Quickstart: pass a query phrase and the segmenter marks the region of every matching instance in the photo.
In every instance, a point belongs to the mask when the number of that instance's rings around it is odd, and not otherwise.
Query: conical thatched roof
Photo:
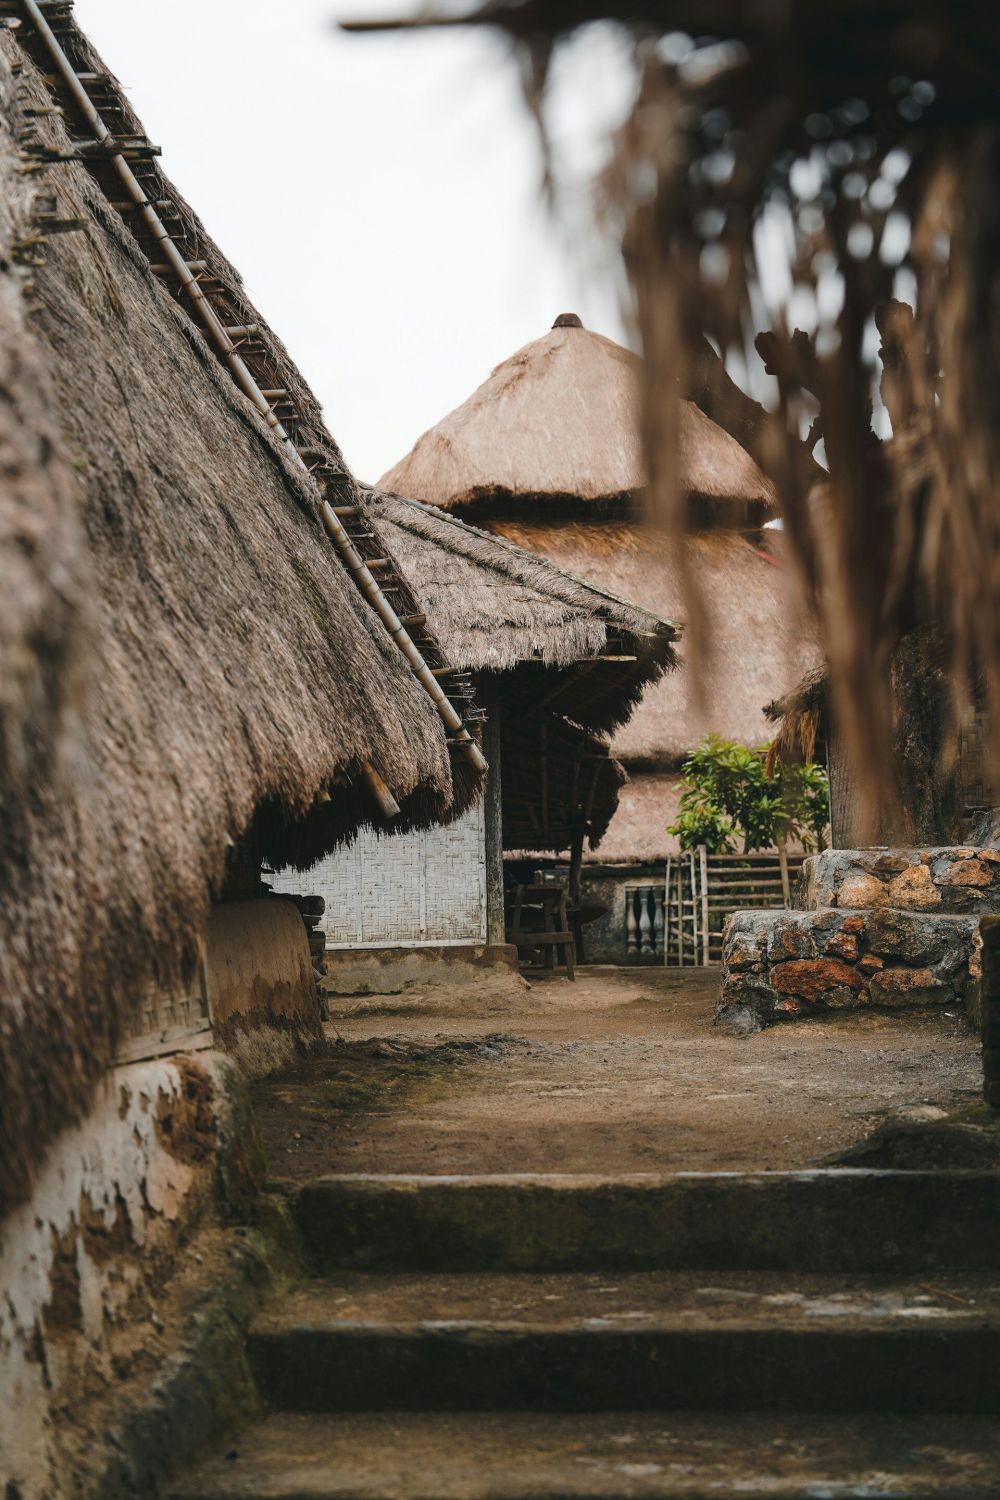
[[[379,486],[445,508],[474,506],[498,497],[517,500],[566,499],[595,502],[631,495],[644,486],[639,426],[639,360],[625,348],[564,318],[547,334],[527,345],[497,367],[488,379],[460,406],[418,439],[412,450],[383,477]],[[691,496],[758,506],[774,504],[773,487],[741,445],[690,401],[680,402],[679,471],[681,484]]]
[[[796,606],[788,575],[774,554],[729,531],[707,531],[685,539],[686,565],[697,577],[705,611],[707,655],[703,697],[699,700],[697,678],[684,664],[697,644],[684,636],[680,669],[649,687],[629,722],[615,735],[613,751],[629,766],[665,770],[677,767],[709,730],[749,745],[763,744],[773,734],[762,705],[791,688],[816,662],[820,653]],[[517,545],[541,552],[557,566],[611,588],[649,610],[683,621],[686,613],[682,561],[677,545],[662,532],[634,524],[576,522],[549,526],[495,520],[490,527]]]
[[[449,757],[440,723],[412,674],[347,577],[318,520],[316,487],[288,461],[185,314],[157,281],[136,242],[89,171],[71,158],[26,176],[22,152],[40,129],[46,149],[69,152],[68,136],[37,69],[9,29],[0,36],[0,434],[4,455],[0,494],[0,1047],[0,1198],[23,1189],[30,1159],[84,1106],[147,982],[182,983],[190,973],[210,899],[221,888],[230,851],[254,827],[260,850],[281,863],[312,861],[378,814],[356,777],[361,762],[370,760],[404,806],[398,828],[447,816],[453,807]],[[33,214],[54,193],[59,217],[83,226],[52,237],[40,265]],[[239,279],[191,214],[189,234],[220,278]],[[275,383],[302,381],[283,352]],[[82,65],[104,68],[89,50]]]

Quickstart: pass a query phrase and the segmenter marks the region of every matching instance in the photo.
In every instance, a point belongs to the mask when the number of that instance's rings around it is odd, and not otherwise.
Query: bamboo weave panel
[[[364,946],[377,943],[485,942],[485,836],[482,804],[477,806],[450,825],[401,835],[379,835],[364,829],[351,847],[339,850],[305,873],[280,872],[270,881],[276,891],[322,895],[327,905],[322,923],[328,946]]]

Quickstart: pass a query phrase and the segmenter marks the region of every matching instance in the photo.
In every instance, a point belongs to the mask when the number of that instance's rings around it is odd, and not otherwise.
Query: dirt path
[[[385,1000],[341,1001],[328,1028],[331,1055],[310,1059],[256,1086],[256,1103],[275,1176],[300,1180],[331,1172],[411,1172],[774,1170],[810,1166],[850,1148],[889,1120],[930,1120],[977,1100],[980,1086],[978,1043],[960,1013],[854,1015],[789,1023],[743,1039],[712,1027],[716,973],[590,967],[572,985],[563,979],[541,979],[529,989],[412,992]]]

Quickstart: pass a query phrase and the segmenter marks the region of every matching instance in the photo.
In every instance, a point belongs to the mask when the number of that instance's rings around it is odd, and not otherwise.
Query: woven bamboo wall
[[[275,890],[322,895],[327,905],[323,922],[328,947],[411,945],[486,941],[486,889],[483,809],[481,803],[450,825],[402,835],[381,836],[364,829],[353,845],[332,855],[304,874],[288,871],[268,878]]]

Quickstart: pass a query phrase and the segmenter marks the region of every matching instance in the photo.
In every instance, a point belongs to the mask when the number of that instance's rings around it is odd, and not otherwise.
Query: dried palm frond
[[[619,21],[633,39],[642,82],[602,189],[622,237],[644,351],[644,440],[651,507],[668,527],[685,527],[687,501],[676,474],[678,394],[694,393],[708,337],[724,354],[751,357],[755,344],[777,386],[777,410],[749,423],[737,393],[731,420],[774,485],[791,546],[815,610],[829,668],[831,699],[862,796],[874,806],[882,795],[892,736],[891,663],[897,644],[913,630],[928,631],[942,644],[954,723],[978,672],[991,710],[1000,694],[1000,410],[1000,12],[978,0],[786,0],[637,0],[621,8],[607,0],[492,0],[467,21],[502,28],[533,60],[532,78],[543,77],[555,42],[594,20]],[[873,431],[878,338],[882,345],[881,397],[893,425],[890,444]],[[787,287],[765,308],[766,271],[787,258]],[[1000,715],[993,711],[993,765],[1000,768]],[[725,426],[723,393],[716,381],[714,418]],[[692,578],[688,620],[697,620],[697,591]],[[827,470],[817,493],[817,453]]]

